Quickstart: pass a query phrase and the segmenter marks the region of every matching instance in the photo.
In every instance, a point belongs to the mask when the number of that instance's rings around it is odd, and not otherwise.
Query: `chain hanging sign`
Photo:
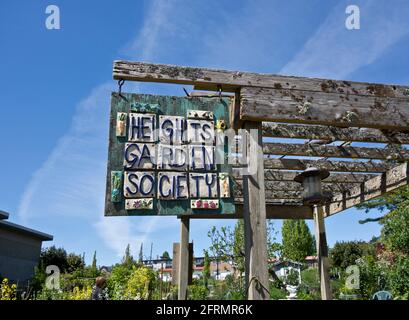
[[[108,166],[105,211],[105,216],[132,215],[186,215],[206,213],[215,214],[235,214],[231,177],[231,167],[226,163],[228,148],[225,144],[224,132],[227,127],[229,114],[228,107],[231,102],[230,98],[208,97],[177,97],[112,93],[111,101]]]

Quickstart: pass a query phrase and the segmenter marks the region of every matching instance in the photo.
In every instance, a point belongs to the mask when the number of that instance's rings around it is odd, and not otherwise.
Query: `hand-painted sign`
[[[230,178],[231,168],[225,163],[216,163],[216,150],[220,151],[220,145],[216,146],[216,141],[220,141],[220,137],[215,135],[226,129],[228,121],[228,106],[231,100],[227,98],[196,97],[190,98],[112,93],[111,101],[109,151],[105,215],[175,215],[209,213],[231,214],[235,212],[231,189],[232,185]]]

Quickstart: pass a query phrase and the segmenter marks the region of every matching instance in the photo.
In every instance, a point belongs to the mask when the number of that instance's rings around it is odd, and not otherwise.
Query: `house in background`
[[[53,236],[6,221],[10,215],[4,211],[0,211],[0,277],[7,278],[12,282],[18,284],[19,287],[25,287],[34,274],[34,269],[38,264],[40,256],[42,243],[44,241],[49,241],[53,240]]]

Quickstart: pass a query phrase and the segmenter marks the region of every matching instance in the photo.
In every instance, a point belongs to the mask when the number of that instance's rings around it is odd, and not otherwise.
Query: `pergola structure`
[[[230,124],[235,129],[244,129],[249,135],[251,129],[259,130],[258,140],[246,143],[241,152],[251,155],[250,160],[257,168],[257,173],[249,176],[241,176],[239,170],[232,171],[235,181],[235,198],[237,205],[237,213],[229,218],[245,218],[246,274],[249,299],[268,299],[268,274],[266,254],[266,219],[314,219],[319,261],[322,299],[331,299],[328,270],[327,248],[324,223],[325,218],[403,186],[409,182],[409,151],[404,145],[409,143],[409,87],[355,82],[240,72],[123,61],[114,61],[113,79],[193,85],[195,90],[231,93]],[[331,174],[323,183],[323,189],[328,199],[324,205],[312,207],[304,205],[302,199],[302,186],[294,181],[295,175],[310,167],[329,170]],[[207,218],[206,215],[182,217],[179,287],[179,298],[186,298],[189,218]]]

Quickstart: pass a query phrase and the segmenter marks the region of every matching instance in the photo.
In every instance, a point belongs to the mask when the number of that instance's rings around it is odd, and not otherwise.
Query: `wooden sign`
[[[231,179],[232,171],[228,163],[216,163],[216,150],[220,150],[227,152],[228,148],[218,145],[216,149],[216,141],[223,141],[223,137],[218,136],[228,129],[228,107],[231,102],[230,98],[208,97],[176,97],[128,94],[112,93],[111,101],[108,167],[106,192],[105,215],[109,216],[128,215],[188,215],[204,213],[209,214],[234,214],[235,210]]]

